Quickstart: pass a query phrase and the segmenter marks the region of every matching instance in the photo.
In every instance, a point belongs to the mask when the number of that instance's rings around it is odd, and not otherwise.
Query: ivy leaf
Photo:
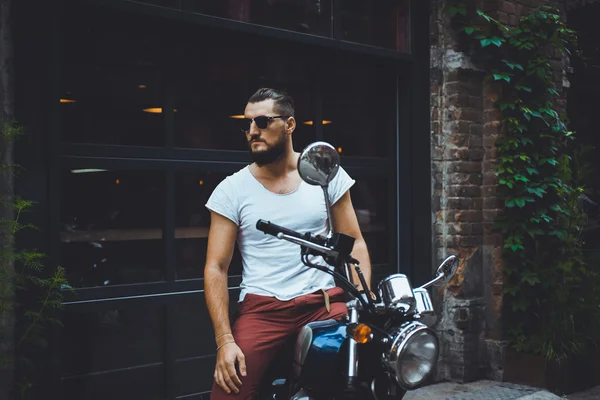
[[[515,85],[515,87],[517,90],[521,90],[531,93],[532,91],[533,90],[529,87],[521,85]]]
[[[524,247],[520,244],[514,244],[509,246],[511,249],[512,250],[516,252],[518,250],[524,250]]]
[[[528,182],[529,180],[528,178],[522,175],[518,174],[514,176],[515,180],[521,181],[524,182]]]
[[[555,89],[551,88],[549,88],[548,91],[551,94],[558,96],[559,94]]]
[[[539,171],[535,168],[530,167],[526,167],[527,172],[531,175],[535,175],[539,174]]]
[[[501,47],[502,43],[504,40],[500,38],[495,37],[491,39],[491,43],[497,46],[497,47]]]
[[[510,82],[510,78],[511,79],[509,74],[495,73],[493,74],[494,80],[505,80],[506,82]]]
[[[480,41],[481,47],[485,47],[489,46],[492,42],[490,39],[483,39]]]

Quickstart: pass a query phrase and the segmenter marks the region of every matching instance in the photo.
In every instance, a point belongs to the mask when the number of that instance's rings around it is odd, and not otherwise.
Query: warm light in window
[[[60,103],[74,103],[77,101],[73,99],[61,98],[60,101]]]
[[[302,124],[308,125],[312,125],[315,123],[311,120],[307,121],[306,121]],[[327,120],[323,120],[322,123],[323,125],[327,125],[332,123],[332,121]]]
[[[120,179],[116,179],[115,183],[118,185],[119,183],[120,185]]]
[[[337,148],[338,153],[342,153],[343,151],[344,150],[340,147]]]
[[[159,114],[163,112],[163,109],[159,107],[154,107],[150,108],[146,108],[142,110],[145,112],[150,113],[154,113]],[[175,112],[177,112],[177,109],[172,110]]]
[[[143,84],[138,85],[138,88],[141,89],[146,89],[147,87],[147,85]]]
[[[204,183],[204,181],[203,180],[199,180],[199,185],[203,185]]]
[[[230,116],[229,117],[229,118],[236,119],[243,119],[245,118],[244,115],[232,115]]]

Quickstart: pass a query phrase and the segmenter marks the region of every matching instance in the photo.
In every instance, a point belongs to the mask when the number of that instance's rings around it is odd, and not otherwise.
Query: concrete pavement
[[[526,400],[600,400],[600,386],[581,392],[575,393],[561,397],[540,388],[514,384],[505,382],[500,382],[483,380],[464,384],[446,382],[430,385],[407,393],[403,400],[511,400],[515,399]]]

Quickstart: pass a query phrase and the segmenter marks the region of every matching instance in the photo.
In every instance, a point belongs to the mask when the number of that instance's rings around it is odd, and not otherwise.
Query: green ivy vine
[[[585,217],[580,204],[580,196],[583,190],[574,179],[574,155],[576,151],[573,132],[568,129],[566,116],[560,106],[562,75],[551,66],[554,59],[559,66],[577,48],[576,34],[566,26],[558,10],[547,6],[535,8],[527,15],[520,18],[519,27],[509,27],[480,10],[469,10],[462,2],[451,2],[447,8],[448,14],[468,45],[473,59],[487,71],[487,80],[497,87],[499,95],[495,103],[503,115],[500,138],[496,142],[497,156],[496,169],[500,194],[506,210],[496,219],[495,227],[502,235],[504,243],[503,261],[505,300],[505,323],[507,336],[516,350],[544,355],[548,360],[559,361],[579,354],[598,343],[600,335],[597,322],[600,318],[599,276],[594,268],[586,264],[582,251],[582,224]]]

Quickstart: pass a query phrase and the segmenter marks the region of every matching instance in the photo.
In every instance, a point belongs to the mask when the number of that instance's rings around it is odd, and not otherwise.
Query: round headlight
[[[437,362],[439,349],[438,339],[435,333],[424,324],[417,322],[407,322],[392,332],[393,339],[389,348],[384,351],[382,358],[385,365],[394,375],[399,385],[406,390],[414,389],[423,383],[429,376],[432,372]]]

